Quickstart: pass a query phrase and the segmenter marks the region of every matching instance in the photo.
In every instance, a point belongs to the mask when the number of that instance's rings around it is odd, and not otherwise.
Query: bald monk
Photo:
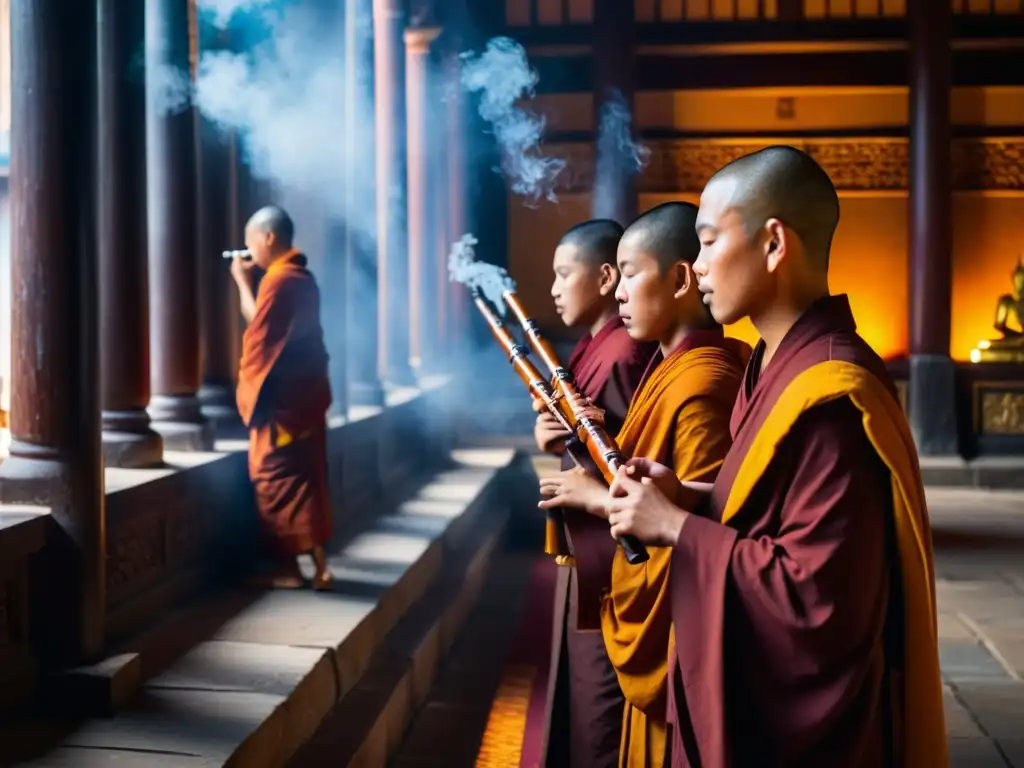
[[[656,346],[632,340],[618,315],[618,305],[614,295],[619,276],[615,258],[623,227],[611,220],[591,220],[575,226],[564,235],[554,252],[551,296],[565,326],[585,330],[567,364],[583,394],[589,397],[610,430],[620,428],[631,399]],[[570,768],[613,768],[617,765],[624,699],[598,629],[596,611],[580,628],[579,594],[590,592],[590,604],[598,606],[601,584],[580,584],[574,565],[559,569],[555,592],[552,674],[549,679],[546,765]],[[602,571],[608,571],[614,549],[607,545],[607,525],[578,510],[559,510],[552,520],[565,528],[555,532],[573,553],[572,543],[590,536],[598,539],[606,559]],[[540,450],[562,456],[562,470],[575,466],[571,458],[563,454],[568,433],[540,402],[534,435]]]
[[[693,204],[673,202],[656,207],[639,217],[625,232],[619,244],[617,259],[621,277],[616,293],[620,313],[633,339],[656,341],[659,347],[632,402],[616,441],[626,454],[669,464],[676,477],[688,481],[713,481],[730,446],[729,418],[750,349],[740,341],[725,338],[723,330],[703,304],[692,267],[700,247],[695,232],[697,208]],[[620,550],[615,552],[610,573],[603,574],[608,595],[602,602],[600,624],[605,644],[626,698],[619,764],[628,768],[660,768],[667,763],[666,709],[667,659],[671,633],[671,618],[668,601],[670,549],[651,549],[649,563],[631,567]],[[609,497],[606,487],[581,473],[570,472],[541,480],[543,509],[555,504],[577,507],[600,516]]]
[[[669,469],[640,461],[622,470],[611,488],[610,519],[613,534],[634,534],[650,545],[672,547],[671,601],[675,636],[671,676],[672,765],[706,768],[784,766],[946,768],[948,761],[938,658],[931,534],[914,442],[883,362],[858,335],[846,296],[830,296],[827,275],[830,247],[839,217],[838,195],[825,172],[811,157],[791,147],[777,146],[743,157],[717,172],[702,194],[697,227],[702,246],[694,271],[713,317],[726,325],[748,316],[760,334],[732,415],[733,445],[712,488],[681,485]]]
[[[304,585],[296,557],[309,553],[315,564],[314,589],[330,589],[331,576],[323,549],[333,530],[326,472],[326,412],[331,402],[327,357],[320,320],[319,292],[313,275],[306,269],[307,258],[293,247],[294,225],[286,212],[272,205],[256,212],[246,225],[245,243],[252,260],[232,259],[231,271],[239,291],[241,310],[248,325],[244,333],[237,394],[240,415],[250,430],[249,473],[254,486],[257,509],[268,544],[282,567],[267,581],[268,586],[292,588]],[[256,271],[263,273],[256,292]]]

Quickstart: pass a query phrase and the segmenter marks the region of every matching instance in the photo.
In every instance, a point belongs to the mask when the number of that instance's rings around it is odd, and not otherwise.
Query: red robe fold
[[[926,512],[916,510],[917,556],[906,557],[906,510],[893,511],[907,496],[893,494],[896,487],[921,486],[915,454],[883,362],[859,337],[845,296],[819,300],[793,327],[762,374],[763,342],[754,351],[732,416],[733,445],[723,465],[703,516],[690,515],[672,554],[672,612],[677,652],[671,657],[669,714],[672,764],[678,768],[812,767],[849,768],[901,765],[945,766],[936,647],[926,626],[907,629],[903,604],[928,602],[926,584],[932,580]],[[901,728],[899,691],[906,660],[904,632],[915,634],[914,677],[933,688],[906,717],[925,720],[943,745],[925,761],[904,762],[897,733]],[[863,384],[848,396],[830,379],[852,370]],[[890,426],[888,448],[868,427],[881,412]],[[857,391],[872,394],[874,413],[859,402]],[[937,724],[931,693],[939,696]],[[922,755],[932,746],[919,744]]]
[[[555,592],[553,652],[549,684],[546,765],[561,768],[613,768],[617,765],[624,699],[599,631],[600,577],[584,572],[584,584],[580,583],[578,568],[559,568]],[[622,426],[630,402],[657,344],[634,342],[617,316],[602,327],[596,335],[586,334],[575,347],[568,364],[581,391],[605,411],[606,430],[614,436]],[[595,564],[593,574],[609,573],[616,545],[608,534],[607,524],[579,510],[562,510],[567,541],[578,562],[584,546],[591,556],[582,562]],[[594,607],[591,618],[581,621],[579,615],[580,595],[591,595],[582,602]],[[570,457],[563,455],[562,470],[576,466]]]
[[[280,556],[295,556],[327,542],[333,532],[327,482],[326,449],[326,413],[331,401],[326,352],[319,314],[321,301],[314,277],[306,268],[306,257],[294,251],[273,262],[259,285],[254,318],[245,330],[236,399],[243,422],[250,428],[249,469],[260,519],[272,547]]]

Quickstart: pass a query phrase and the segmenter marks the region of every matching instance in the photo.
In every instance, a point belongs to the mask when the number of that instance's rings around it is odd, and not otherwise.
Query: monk
[[[823,168],[795,147],[775,146],[743,157],[717,172],[702,194],[697,225],[702,251],[693,268],[705,301],[718,321],[729,324],[748,316],[760,334],[732,414],[733,445],[713,486],[681,485],[670,468],[632,461],[616,477],[608,504],[612,534],[633,534],[652,546],[672,547],[671,602],[674,631],[669,709],[672,765],[707,768],[783,766],[946,768],[948,760],[938,655],[931,535],[915,445],[884,364],[859,335],[846,296],[829,294],[828,256],[839,217],[838,195]]]
[[[269,586],[288,588],[301,587],[304,583],[296,557],[310,553],[315,566],[314,589],[330,589],[332,580],[323,548],[333,532],[327,480],[326,451],[326,412],[331,402],[327,357],[320,320],[320,300],[316,281],[306,267],[306,257],[293,247],[294,225],[286,212],[272,205],[257,211],[247,223],[244,240],[252,260],[234,259],[230,268],[239,292],[241,311],[248,325],[244,333],[236,400],[242,420],[250,430],[249,471],[254,488],[257,508],[267,542],[282,568],[269,579]],[[263,274],[256,291],[257,272]]]
[[[713,481],[730,446],[729,418],[750,349],[740,341],[725,338],[722,328],[704,306],[692,266],[700,248],[695,232],[697,208],[693,204],[673,202],[656,207],[639,217],[625,232],[618,246],[617,261],[621,276],[616,293],[620,315],[634,340],[655,341],[659,346],[632,401],[617,442],[626,455],[668,463],[680,481]],[[611,571],[601,574],[606,597],[602,600],[600,624],[605,643],[626,699],[619,764],[628,768],[661,768],[667,761],[666,711],[667,655],[672,630],[668,598],[671,549],[651,549],[649,563],[636,567],[629,565],[621,551],[615,551]],[[579,508],[600,516],[608,499],[608,489],[583,473],[569,472],[541,480],[543,509],[555,504]]]
[[[611,220],[591,220],[571,228],[560,241],[554,253],[551,295],[564,325],[585,330],[567,364],[582,392],[601,413],[594,413],[615,431],[621,426],[630,401],[656,345],[633,341],[618,315],[618,305],[614,295],[619,276],[615,258],[623,227]],[[588,585],[580,585],[572,561],[559,570],[555,593],[552,671],[549,681],[546,764],[569,768],[613,768],[617,765],[624,699],[597,626],[597,613],[580,628],[579,593],[588,591]],[[603,568],[609,569],[614,548],[607,545],[607,526],[580,511],[569,509],[552,518],[565,528],[558,532],[571,552],[571,543],[592,536],[599,539],[607,561]],[[562,470],[574,467],[574,461],[563,453],[568,434],[540,402],[534,435],[540,450],[562,456]],[[589,585],[591,604],[598,605],[600,585]]]

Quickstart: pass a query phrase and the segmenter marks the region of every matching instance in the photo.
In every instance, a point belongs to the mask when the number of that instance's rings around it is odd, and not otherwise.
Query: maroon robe
[[[576,568],[563,567],[559,569],[555,592],[552,674],[549,679],[546,737],[546,765],[556,768],[617,768],[624,700],[600,632],[599,613],[581,622],[578,613],[580,590],[600,590],[600,585],[579,584]],[[581,392],[605,411],[606,430],[614,436],[622,426],[631,398],[657,345],[633,341],[618,316],[606,324],[596,335],[588,334],[576,344],[568,365]],[[587,571],[609,573],[615,545],[608,533],[607,524],[580,510],[566,509],[561,511],[571,552],[577,554],[571,543],[586,540],[596,565]],[[576,466],[567,454],[562,460],[562,470]],[[584,603],[600,606],[597,597]]]
[[[822,298],[793,326],[762,373],[763,341],[755,348],[732,417],[733,444],[716,481],[706,509],[688,518],[673,552],[672,603],[677,651],[670,660],[671,764],[676,767],[873,767],[893,764],[887,751],[888,687],[887,649],[899,642],[899,592],[889,590],[898,573],[891,528],[892,498],[889,474],[864,432],[859,410],[846,398],[813,408],[798,419],[740,511],[725,526],[719,522],[744,457],[778,397],[796,376],[821,361],[840,360],[863,366],[895,392],[882,361],[857,334],[846,296]]]

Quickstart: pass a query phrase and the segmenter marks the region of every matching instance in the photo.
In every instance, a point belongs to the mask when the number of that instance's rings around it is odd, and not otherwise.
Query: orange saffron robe
[[[314,277],[306,268],[306,257],[295,250],[281,257],[270,266],[259,285],[254,318],[245,330],[236,397],[241,419],[250,428],[249,469],[261,523],[270,545],[280,557],[292,557],[327,543],[333,532],[327,477],[326,444],[326,412],[331,402],[326,351],[320,319],[320,296]]]
[[[713,482],[731,444],[729,421],[750,349],[744,342],[724,338],[721,329],[691,334],[678,349],[659,363],[660,354],[635,395],[617,441],[627,456],[653,459],[673,467],[680,481]],[[650,559],[640,566],[629,565],[620,549],[613,558],[610,589],[602,604],[601,626],[607,649],[626,699],[619,763],[623,768],[661,768],[667,761],[666,717],[667,665],[671,639],[671,607],[669,599],[669,570],[672,548],[649,547]]]

